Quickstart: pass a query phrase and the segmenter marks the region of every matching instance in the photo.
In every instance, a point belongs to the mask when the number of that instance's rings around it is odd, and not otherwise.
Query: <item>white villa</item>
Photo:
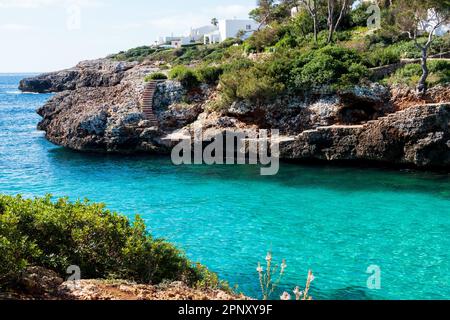
[[[204,38],[204,35],[207,34],[214,32],[219,29],[216,26],[212,25],[207,25],[209,26],[198,27],[200,28],[191,29],[189,36],[191,41],[196,43],[201,42],[203,42]]]
[[[240,33],[242,39],[246,39],[252,35],[260,26],[256,21],[249,19],[224,19],[218,21],[218,26],[210,25],[204,26],[190,30],[189,34],[182,36],[171,36],[159,37],[156,42],[156,46],[176,48],[195,43],[200,43],[209,44],[222,42],[229,38],[236,38]]]
[[[219,23],[217,29],[210,33],[204,34],[203,41],[204,44],[213,43],[219,43],[224,41],[229,38],[237,38],[238,34],[242,32],[241,38],[245,40],[253,34],[260,26],[260,24],[253,20],[249,19],[238,20],[238,19],[228,19],[223,20],[219,20]]]

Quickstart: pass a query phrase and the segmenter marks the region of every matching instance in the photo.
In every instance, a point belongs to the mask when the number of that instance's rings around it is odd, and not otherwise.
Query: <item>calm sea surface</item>
[[[173,166],[168,158],[158,157],[105,156],[72,152],[55,146],[45,140],[42,132],[35,130],[40,117],[35,112],[51,95],[22,94],[17,91],[18,81],[27,75],[0,75],[0,193],[13,195],[20,193],[28,197],[41,196],[50,193],[56,196],[68,196],[73,200],[84,198],[106,203],[110,209],[121,212],[131,217],[138,213],[142,215],[155,236],[166,238],[185,250],[190,259],[203,263],[246,294],[257,297],[260,293],[256,269],[258,261],[263,262],[267,251],[272,250],[275,260],[287,259],[288,269],[280,289],[290,291],[297,285],[303,286],[309,268],[313,269],[316,277],[312,294],[317,299],[450,299],[450,175],[443,174],[356,168],[322,167],[282,164],[279,175],[272,177],[260,177],[258,168],[253,166]],[[366,269],[373,264],[381,267],[381,290],[368,290]]]

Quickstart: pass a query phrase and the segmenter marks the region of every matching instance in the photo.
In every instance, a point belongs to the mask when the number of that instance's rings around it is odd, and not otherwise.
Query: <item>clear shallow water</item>
[[[315,271],[313,296],[317,299],[444,299],[450,297],[450,175],[441,174],[330,167],[317,167],[283,164],[279,175],[272,177],[260,177],[258,168],[251,166],[206,166],[176,167],[165,157],[139,157],[105,156],[72,152],[50,144],[36,128],[39,118],[34,111],[51,96],[47,95],[19,94],[16,89],[19,81],[25,75],[0,75],[0,193],[11,194],[21,193],[29,197],[51,193],[57,196],[69,196],[72,200],[86,197],[94,201],[105,202],[109,208],[132,216],[137,213],[143,215],[153,235],[166,238],[183,248],[191,259],[202,262],[232,284],[239,284],[239,289],[254,297],[259,294],[256,266],[258,261],[263,262],[267,250],[271,249],[276,260],[287,259],[287,276],[280,288],[290,290],[296,285],[303,285],[309,267]],[[367,267],[374,264],[380,266],[382,271],[382,290],[367,290]]]

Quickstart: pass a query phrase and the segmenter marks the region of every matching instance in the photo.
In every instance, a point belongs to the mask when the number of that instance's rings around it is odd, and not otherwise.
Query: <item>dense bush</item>
[[[335,46],[330,46],[311,52],[309,52],[299,56],[294,63],[294,66],[291,73],[290,86],[296,90],[307,90],[316,87],[320,87],[327,86],[336,89],[347,86],[357,84],[362,80],[369,75],[369,70],[361,64],[362,60],[360,56],[354,51]]]
[[[244,100],[258,104],[270,101],[278,95],[289,92],[302,92],[309,91],[314,88],[323,87],[334,90],[357,84],[369,77],[370,71],[363,65],[361,56],[355,51],[335,46],[328,46],[314,51],[308,50],[279,49],[267,58],[256,62],[246,59],[235,60],[224,66],[225,72],[221,78],[220,85],[222,96],[221,102],[226,105],[235,100]]]
[[[143,47],[139,47],[131,49],[127,51],[123,51],[115,55],[110,56],[115,60],[122,61],[141,61],[157,51],[156,50],[156,49],[146,46],[141,46]]]
[[[273,78],[260,72],[256,67],[251,67],[253,68],[242,70],[238,73],[232,72],[224,74],[221,78],[221,86],[225,101],[229,103],[236,100],[243,100],[258,104],[265,102],[275,97],[284,90],[284,85],[278,82]]]
[[[278,24],[279,23],[275,23],[254,33],[245,41],[244,45],[246,52],[262,52],[268,48],[276,45],[279,40],[283,38],[287,31],[286,26]]]
[[[380,45],[386,46],[391,45],[404,40],[408,40],[408,36],[404,33],[400,32],[395,26],[383,25],[383,27],[377,30],[373,33],[367,36],[366,39],[367,48],[369,49],[375,45]]]
[[[165,80],[169,78],[163,73],[159,72],[156,72],[149,75],[144,78],[144,81],[147,82],[154,80]]]
[[[219,66],[201,66],[196,69],[196,71],[197,77],[200,82],[212,85],[217,83],[218,82],[220,77],[223,73],[223,68]]]
[[[175,80],[180,81],[181,84],[185,87],[189,89],[195,87],[199,85],[199,80],[194,70],[190,68],[183,65],[178,65],[173,68],[169,73],[169,78]]]
[[[372,68],[374,67],[378,67],[396,63],[400,62],[401,57],[400,55],[400,51],[391,47],[386,48],[378,48],[364,53],[364,62],[367,66]]]
[[[39,266],[53,270],[65,277],[67,268],[72,264],[80,267],[83,278],[112,278],[136,281],[140,283],[159,283],[163,281],[183,280],[190,284],[201,282],[205,283],[205,279],[218,279],[200,266],[194,267],[188,259],[177,249],[167,242],[153,238],[146,232],[146,228],[141,218],[137,217],[133,223],[126,218],[105,209],[104,205],[90,203],[86,201],[71,203],[66,199],[60,199],[55,202],[49,197],[31,200],[26,200],[20,197],[12,197],[0,195],[0,286],[4,286],[14,281],[27,266]]]
[[[201,61],[206,62],[218,62],[222,60],[229,48],[235,45],[239,45],[242,41],[238,39],[228,39],[223,42],[219,44],[201,45],[197,45],[178,49],[177,58],[173,60],[173,63],[178,64],[190,64]]]

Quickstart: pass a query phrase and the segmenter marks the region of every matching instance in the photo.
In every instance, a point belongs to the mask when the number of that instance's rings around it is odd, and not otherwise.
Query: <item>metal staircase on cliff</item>
[[[151,126],[158,127],[158,120],[153,110],[154,104],[153,105],[154,100],[154,96],[156,91],[157,81],[149,81],[145,86],[143,97],[141,105],[142,107],[142,111],[146,120],[150,122]]]

